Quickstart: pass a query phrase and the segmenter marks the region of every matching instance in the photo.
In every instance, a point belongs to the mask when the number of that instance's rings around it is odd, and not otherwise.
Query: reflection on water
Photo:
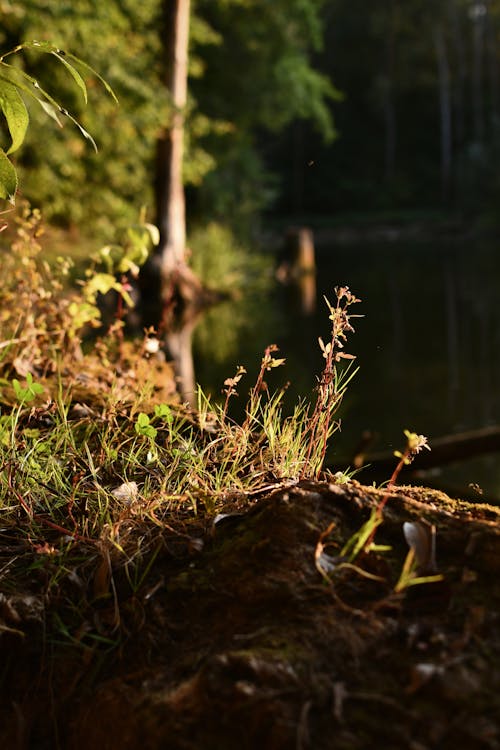
[[[328,336],[329,322],[323,295],[334,298],[334,286],[347,284],[362,301],[355,311],[365,315],[355,323],[356,331],[345,348],[356,356],[360,370],[350,387],[342,409],[342,431],[335,440],[333,457],[349,454],[366,428],[378,434],[377,450],[400,448],[405,427],[431,437],[500,423],[500,248],[481,242],[439,244],[405,243],[350,245],[317,248],[317,303],[315,313],[302,314],[296,289],[275,284],[257,292],[250,290],[242,299],[211,311],[200,323],[195,333],[196,380],[215,397],[220,393],[224,379],[232,374],[237,364],[243,364],[249,372],[247,384],[239,389],[243,398],[251,383],[266,344],[276,343],[287,360],[287,367],[271,373],[270,384],[278,386],[289,380],[289,400],[308,395],[323,364],[316,339]],[[446,472],[446,476],[463,485],[476,481],[487,491],[500,493],[500,463],[495,455]]]

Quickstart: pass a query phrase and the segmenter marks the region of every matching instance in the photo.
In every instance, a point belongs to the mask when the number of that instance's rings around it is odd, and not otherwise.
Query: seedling
[[[26,385],[22,386],[17,378],[12,380],[12,385],[17,399],[20,404],[29,403],[35,399],[37,395],[43,394],[44,388],[38,383],[34,382],[32,374],[29,371],[26,375]]]

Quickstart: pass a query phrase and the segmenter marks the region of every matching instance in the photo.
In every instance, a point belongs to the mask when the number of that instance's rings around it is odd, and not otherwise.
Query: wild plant
[[[353,356],[344,352],[343,347],[349,333],[353,331],[349,306],[360,301],[345,287],[335,289],[337,298],[335,307],[326,299],[331,323],[331,338],[326,344],[320,339],[325,365],[316,387],[316,399],[312,407],[305,401],[300,401],[289,415],[284,415],[284,389],[271,393],[266,381],[267,373],[285,364],[285,359],[274,355],[278,350],[276,345],[269,345],[265,350],[254,385],[250,388],[245,407],[245,417],[241,425],[232,422],[228,415],[230,399],[237,396],[237,388],[246,372],[240,365],[233,377],[225,380],[224,387],[225,400],[222,407],[212,407],[217,426],[216,437],[205,447],[204,458],[222,468],[225,487],[241,490],[246,486],[249,491],[259,483],[285,480],[294,481],[303,477],[318,478],[321,472],[329,440],[339,426],[339,422],[334,419],[348,384],[356,371],[349,366],[341,371],[338,367],[339,360],[354,360]],[[204,424],[209,402],[201,397],[198,412]],[[221,490],[221,474],[217,472],[218,479],[216,492]]]
[[[368,519],[344,544],[338,555],[334,558],[327,553],[325,541],[335,526],[333,523],[321,534],[316,547],[315,556],[316,567],[325,580],[331,582],[342,573],[349,569],[364,577],[379,581],[385,581],[380,576],[372,574],[362,563],[371,555],[390,551],[392,547],[382,544],[376,544],[374,540],[377,531],[383,522],[383,509],[390,498],[402,469],[411,463],[417,454],[424,448],[430,450],[426,436],[404,430],[407,441],[403,451],[395,450],[394,454],[399,460],[385,488],[383,495],[371,511]],[[403,524],[404,535],[407,541],[409,549],[393,590],[397,595],[413,585],[435,583],[442,580],[442,575],[438,573],[435,560],[435,543],[436,531],[433,525],[421,520],[414,522],[407,522]]]
[[[396,484],[399,476],[403,468],[411,464],[416,456],[424,449],[430,450],[428,443],[428,439],[423,435],[412,432],[408,430],[403,430],[407,440],[406,445],[402,453],[398,450],[394,451],[394,456],[399,460],[387,484],[385,493],[377,507],[377,513],[380,517],[383,510],[390,496],[392,490]]]
[[[199,389],[197,410],[182,405],[173,390],[164,398],[158,380],[174,381],[156,356],[158,340],[150,330],[141,343],[113,341],[113,330],[93,341],[93,351],[86,352],[82,340],[86,328],[99,322],[96,295],[107,288],[116,271],[129,272],[131,263],[140,262],[151,232],[142,226],[137,241],[108,249],[99,257],[105,266],[94,266],[78,290],[66,288],[69,263],[60,261],[54,273],[41,258],[42,225],[40,214],[25,207],[21,214],[12,252],[6,255],[7,281],[0,290],[0,303],[4,341],[0,342],[3,412],[0,416],[0,508],[3,529],[15,529],[21,523],[28,550],[43,556],[53,573],[54,586],[79,556],[85,559],[78,575],[87,576],[95,595],[114,598],[114,575],[123,570],[134,590],[140,585],[153,555],[158,554],[158,529],[188,538],[181,526],[199,514],[214,515],[229,503],[245,502],[273,488],[320,476],[330,437],[338,427],[337,412],[354,369],[340,367],[340,361],[353,359],[342,350],[348,333],[352,330],[350,307],[357,300],[346,287],[336,290],[336,304],[327,303],[332,332],[328,343],[320,342],[325,364],[316,386],[314,402],[300,401],[288,414],[284,410],[285,389],[273,392],[266,383],[270,372],[285,365],[273,344],[265,349],[254,385],[249,389],[241,425],[230,418],[230,402],[242,388],[245,371],[241,366],[225,381],[222,405],[218,405]]]
[[[348,334],[354,331],[351,320],[354,316],[348,311],[351,305],[360,302],[350,291],[348,287],[337,287],[335,291],[337,299],[335,307],[325,298],[331,324],[330,340],[325,344],[320,337],[319,342],[325,363],[316,387],[316,400],[311,416],[307,412],[305,435],[308,446],[306,458],[301,476],[309,475],[317,479],[323,466],[329,439],[339,427],[339,422],[334,419],[349,383],[358,370],[348,367],[343,370],[338,370],[338,363],[342,360],[355,360],[354,356],[344,351],[344,344]]]

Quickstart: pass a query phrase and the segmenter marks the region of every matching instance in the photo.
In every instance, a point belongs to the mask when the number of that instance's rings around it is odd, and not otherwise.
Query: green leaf
[[[61,110],[62,114],[68,116],[69,118],[80,131],[84,138],[90,141],[96,153],[98,152],[97,144],[94,139],[88,131],[71,115],[65,110]]]
[[[18,183],[17,173],[14,167],[4,151],[0,148],[0,198],[9,200],[13,205],[15,201],[15,195]]]
[[[14,378],[12,381],[13,388],[17,398],[19,399],[22,391],[22,388],[18,379]]]
[[[160,233],[158,228],[156,225],[149,223],[144,223],[143,227],[144,226],[148,232],[150,236],[152,244],[156,246],[160,244]]]
[[[10,153],[18,149],[24,140],[29,121],[29,115],[23,100],[16,85],[3,81],[0,87],[0,107],[7,121],[7,125],[12,139],[12,143],[7,153]]]
[[[103,296],[113,289],[116,289],[117,283],[116,279],[112,274],[104,273],[95,273],[85,285],[84,290],[85,297],[88,299],[94,299],[96,294],[100,292]]]
[[[29,49],[36,49],[54,55],[66,66],[76,82],[79,86],[84,91],[85,101],[87,101],[86,88],[82,78],[78,71],[68,62],[68,58],[88,73],[97,78],[113,99],[118,103],[118,100],[112,88],[100,74],[92,67],[76,56],[58,48],[49,42],[45,42],[36,40],[31,41],[23,43],[22,48]]]
[[[155,417],[164,419],[168,422],[173,422],[173,416],[171,407],[164,403],[159,404],[155,405],[154,411]]]
[[[49,117],[51,117],[62,129],[63,124],[58,116],[58,111],[53,105],[46,101],[42,99],[35,97],[40,105]]]
[[[150,424],[150,420],[147,414],[142,412],[137,415],[135,426],[135,430],[138,435],[142,435],[154,441],[157,435],[157,430]]]
[[[50,107],[47,106],[47,102],[56,110],[58,115],[62,115],[68,117],[71,121],[80,131],[83,136],[92,143],[94,150],[98,151],[97,146],[93,138],[77,120],[74,116],[73,116],[52,97],[48,92],[43,89],[35,78],[29,75],[24,71],[20,69],[14,68],[5,63],[1,63],[4,69],[8,69],[25,81],[29,81],[38,92],[47,100],[42,104],[42,99],[38,98],[26,85],[16,80],[14,85],[37,99],[47,113],[52,117],[62,126],[62,124],[55,113],[50,111]]]
[[[371,512],[369,519],[361,526],[359,530],[352,535],[341,550],[341,556],[348,558],[349,563],[352,563],[353,561],[364,548],[370,538],[373,534],[375,530],[381,523],[382,519],[375,508]]]
[[[61,109],[57,102],[51,98],[49,94],[43,90],[36,80],[21,70],[15,69],[4,63],[0,63],[2,70],[6,71],[8,75],[0,74],[0,87],[6,84],[15,86],[18,90],[22,91],[37,101],[41,105],[45,112],[57,122],[60,127],[62,127],[62,123],[57,114]],[[11,73],[17,74],[25,80],[22,81],[18,80],[12,81],[9,77]],[[40,98],[33,92],[33,88],[40,92],[44,96],[51,100],[50,102]],[[29,86],[23,81],[28,80],[32,87]]]
[[[82,92],[85,103],[87,103],[87,89],[84,81],[80,74],[65,58],[65,53],[61,50],[54,48],[51,52],[65,67],[73,78],[79,88]]]
[[[86,63],[74,55],[70,53],[66,53],[66,57],[72,60],[80,66],[81,68],[97,78],[106,90],[116,103],[118,103],[118,99],[110,85],[107,82],[96,70]]]
[[[35,49],[45,53],[54,55],[68,70],[81,90],[87,102],[87,92],[85,84],[82,77],[75,67],[68,62],[68,58],[100,81],[103,87],[118,104],[118,100],[112,88],[102,76],[92,67],[76,56],[57,47],[50,42],[37,40],[33,40],[24,42],[0,57],[0,64],[8,55],[19,52],[25,49]]]

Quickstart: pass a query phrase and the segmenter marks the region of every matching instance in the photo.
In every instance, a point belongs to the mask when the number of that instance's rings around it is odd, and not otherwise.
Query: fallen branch
[[[417,476],[421,472],[464,461],[480,456],[500,451],[500,426],[492,426],[429,439],[430,451],[420,453],[411,464],[402,468],[401,474],[408,479]],[[344,470],[347,465],[359,470],[358,478],[363,482],[372,481],[384,481],[391,475],[397,460],[392,451],[370,453],[368,449],[371,442],[365,434],[363,441],[353,457],[344,461],[338,461],[335,466],[328,467],[330,471]],[[429,476],[424,480],[429,484]]]

